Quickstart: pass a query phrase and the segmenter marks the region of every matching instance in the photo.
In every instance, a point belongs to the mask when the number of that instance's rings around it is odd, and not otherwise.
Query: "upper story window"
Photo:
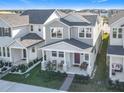
[[[33,31],[33,25],[31,25],[30,28],[31,31]]]
[[[122,28],[113,28],[113,38],[122,38]]]
[[[92,33],[91,28],[79,28],[79,30],[78,37],[81,38],[91,38],[92,37]]]
[[[50,27],[51,38],[62,38],[63,36],[63,28],[61,27],[52,27],[51,29]]]
[[[85,37],[85,33],[84,28],[80,28],[79,33],[79,37],[80,37],[84,38]]]
[[[11,36],[11,28],[8,28],[0,27],[0,36]]]
[[[91,31],[91,28],[86,28],[86,36],[87,38],[91,38],[91,33],[92,35]]]

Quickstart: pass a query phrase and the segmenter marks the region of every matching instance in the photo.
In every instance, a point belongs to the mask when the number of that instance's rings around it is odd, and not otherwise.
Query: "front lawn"
[[[106,57],[107,51],[108,41],[109,37],[108,34],[104,34],[102,38],[103,40],[102,48],[101,48],[100,52],[97,57],[96,61],[95,65],[96,63],[97,69],[95,75],[95,76],[92,80],[88,80],[88,82],[86,83],[73,82],[71,86],[69,91],[78,91],[91,92],[89,91],[94,92],[107,92],[116,91],[112,89],[109,89],[108,86],[108,82],[107,84],[108,80],[106,79],[108,79],[107,75],[108,76],[107,68],[108,69],[106,65]]]
[[[41,66],[39,65],[36,67],[28,73],[23,75],[19,75],[9,74],[2,78],[4,80],[12,81],[22,83],[33,85],[39,86],[52,88],[57,89],[59,89],[63,82],[66,76],[66,74],[62,74],[53,72],[49,72],[41,71]]]

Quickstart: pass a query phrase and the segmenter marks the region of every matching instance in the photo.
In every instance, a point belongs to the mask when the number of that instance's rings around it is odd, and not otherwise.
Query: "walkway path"
[[[69,90],[67,89],[69,89],[71,84],[73,80],[75,75],[73,74],[68,74],[68,75],[64,82],[60,88],[60,90],[67,91]]]
[[[42,87],[30,85],[24,84],[13,82],[8,81],[0,80],[0,92],[62,92],[59,90],[53,89]]]

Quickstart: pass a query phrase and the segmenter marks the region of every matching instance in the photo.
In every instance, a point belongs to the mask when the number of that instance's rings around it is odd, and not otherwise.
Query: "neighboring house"
[[[101,35],[102,35],[101,31],[98,30],[99,26],[99,17],[96,15],[83,15],[75,13],[71,13],[63,17],[54,19],[47,23],[45,26],[46,34],[45,32],[46,37],[45,42],[45,46],[41,47],[42,52],[43,56],[42,66],[41,69],[44,70],[50,69],[52,70],[64,72],[74,74],[78,74],[87,76],[89,75],[90,77],[94,68],[94,65],[99,48],[102,40]]]
[[[109,17],[110,32],[110,44],[108,48],[108,52],[107,57],[108,55],[109,69],[109,75],[110,79],[114,81],[118,80],[120,82],[124,82],[124,31],[123,33],[124,29],[124,12],[118,12],[120,13],[113,15],[110,19]]]
[[[37,58],[41,58],[42,57],[42,53],[41,50],[38,50],[40,47],[44,45],[45,37],[45,31],[44,24],[55,18],[60,18],[58,17],[63,16],[61,15],[63,14],[56,10],[25,10],[21,15],[17,14],[1,14],[0,17],[0,56],[1,60],[9,61],[12,62],[17,65],[19,64],[23,64],[28,63]]]

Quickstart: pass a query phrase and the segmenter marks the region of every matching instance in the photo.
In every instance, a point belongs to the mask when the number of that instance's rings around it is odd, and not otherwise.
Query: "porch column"
[[[29,61],[29,58],[28,53],[29,55],[28,50],[29,49],[25,49],[26,51],[26,60],[28,65]]]
[[[66,52],[64,52],[64,64],[63,69],[66,73],[67,69],[67,65],[66,56]]]
[[[44,54],[44,50],[42,50],[42,57],[43,55],[42,59],[43,59],[41,63],[41,70],[46,70],[45,65]]]
[[[11,49],[12,49],[11,47],[9,53],[10,51],[10,62],[12,62],[12,53]]]
[[[88,66],[88,70],[87,71],[90,76],[91,76],[91,70],[92,72],[91,63],[91,54],[89,52],[88,56],[89,54],[89,59]]]

